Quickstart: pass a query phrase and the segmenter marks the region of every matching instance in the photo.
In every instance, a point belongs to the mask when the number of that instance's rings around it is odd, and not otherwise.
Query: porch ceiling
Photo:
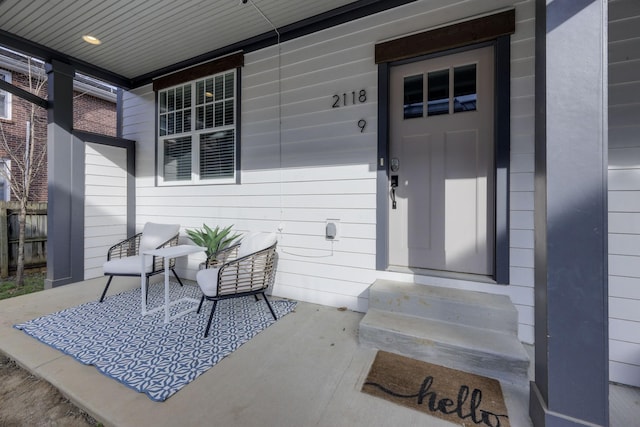
[[[62,58],[69,57],[82,64],[97,67],[107,73],[133,82],[147,79],[172,66],[271,31],[272,27],[251,4],[253,2],[269,19],[278,28],[354,3],[371,4],[380,1],[328,0],[317,1],[299,0],[248,0],[246,4],[239,0],[194,0],[177,2],[173,0],[55,0],[0,0],[0,43],[17,40],[24,47],[33,47],[30,55],[42,48],[52,57],[60,53]],[[102,44],[94,47],[81,39],[86,33],[101,39]]]

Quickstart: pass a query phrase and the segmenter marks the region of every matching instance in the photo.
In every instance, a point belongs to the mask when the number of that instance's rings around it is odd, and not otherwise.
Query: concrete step
[[[526,386],[527,382],[527,372],[529,361],[526,351],[515,334],[507,333],[418,317],[374,308],[370,308],[360,323],[359,334],[360,343],[365,346],[392,352],[416,359],[501,380],[509,383]]]
[[[518,322],[518,315],[516,309],[507,296],[477,292],[386,280],[376,280],[369,290],[369,307],[371,308],[442,321],[508,333],[517,334]]]

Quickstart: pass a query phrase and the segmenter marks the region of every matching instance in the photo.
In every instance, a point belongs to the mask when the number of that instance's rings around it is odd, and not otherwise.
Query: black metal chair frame
[[[114,245],[108,250],[107,261],[117,258],[125,258],[131,256],[135,256],[139,255],[139,249],[142,232],[131,237]],[[149,278],[164,271],[164,257],[153,256],[152,263],[152,271],[145,273],[146,286],[147,294],[145,298],[148,296],[149,284]],[[140,277],[141,274],[114,274],[104,273],[109,277],[99,302],[103,302],[111,282],[114,276]],[[156,249],[178,245],[179,234],[176,235],[157,247]],[[175,277],[182,287],[183,283],[175,271],[175,259],[171,259],[169,267]]]
[[[206,267],[219,268],[217,279],[217,296],[202,296],[197,312],[199,314],[205,299],[214,302],[211,311],[205,331],[204,338],[208,337],[211,325],[218,301],[254,295],[255,299],[259,300],[258,295],[262,295],[274,319],[278,319],[265,293],[268,287],[272,285],[275,279],[276,250],[277,242],[267,248],[236,259],[239,244],[226,248],[211,256],[206,262]]]

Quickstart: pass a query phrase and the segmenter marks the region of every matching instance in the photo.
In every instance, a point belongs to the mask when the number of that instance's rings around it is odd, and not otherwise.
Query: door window
[[[445,70],[441,70],[428,73],[428,116],[432,116],[444,114],[449,114],[449,69]]]
[[[426,73],[427,85],[427,117],[472,111],[477,110],[477,67],[474,63]],[[417,74],[404,77],[404,86],[403,119],[411,119],[424,117],[424,74]]]
[[[475,111],[477,98],[476,87],[476,64],[471,64],[454,68],[454,97],[453,104],[455,113],[467,111]]]
[[[424,97],[423,92],[423,77],[422,73],[417,75],[409,76],[404,78],[404,101],[403,105],[404,111],[404,119],[409,119],[423,117],[423,101]]]

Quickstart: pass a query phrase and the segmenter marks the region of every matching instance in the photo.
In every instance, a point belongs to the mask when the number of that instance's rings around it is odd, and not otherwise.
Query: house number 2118
[[[363,103],[367,101],[367,95],[365,89],[361,89],[359,92],[353,91],[350,93],[343,93],[342,96],[337,94],[333,95],[333,101],[332,108],[336,108],[343,107],[349,105],[354,105],[358,103]]]

